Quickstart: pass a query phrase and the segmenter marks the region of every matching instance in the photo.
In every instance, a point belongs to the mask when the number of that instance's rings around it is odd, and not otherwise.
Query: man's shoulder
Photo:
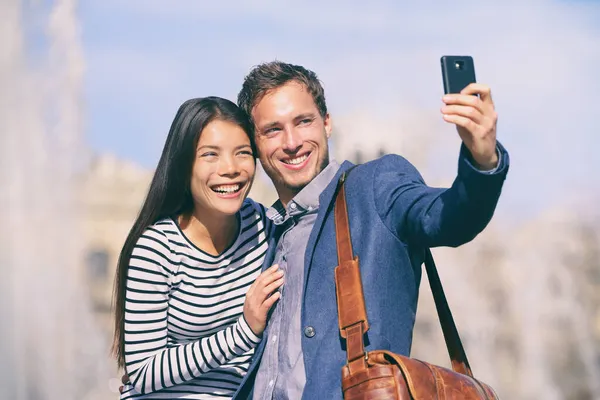
[[[413,164],[405,158],[396,154],[388,154],[375,159],[355,166],[353,173],[357,175],[372,174],[376,172],[379,174],[387,172],[404,173],[415,173],[417,171]]]

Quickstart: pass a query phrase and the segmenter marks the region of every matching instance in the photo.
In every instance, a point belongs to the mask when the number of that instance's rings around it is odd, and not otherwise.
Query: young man
[[[329,159],[328,142],[332,125],[327,109],[323,88],[314,73],[302,67],[279,62],[270,62],[254,68],[246,78],[238,98],[238,104],[250,114],[256,127],[255,138],[262,166],[273,181],[280,199],[267,214],[278,227],[276,237],[272,239],[265,265],[278,264],[285,274],[285,283],[253,362],[236,398],[271,399],[341,399],[341,369],[346,361],[345,344],[339,334],[334,276],[337,257],[332,205],[338,178],[353,165],[346,161],[340,165]],[[444,96],[443,119],[456,125],[463,143],[460,150],[458,174],[451,188],[441,189],[427,187],[417,170],[401,156],[389,155],[354,168],[346,180],[346,194],[354,253],[359,256],[370,331],[365,335],[366,350],[385,349],[408,356],[410,351],[424,251],[428,247],[461,245],[471,240],[484,229],[493,215],[509,165],[508,154],[496,140],[496,114],[489,87],[473,83],[460,94]]]

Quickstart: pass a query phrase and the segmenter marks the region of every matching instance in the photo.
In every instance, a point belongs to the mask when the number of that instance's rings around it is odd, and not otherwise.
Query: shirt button
[[[304,334],[306,337],[311,338],[315,336],[315,330],[312,326],[308,326],[304,328]]]
[[[268,385],[271,387],[272,385],[273,387],[274,381],[273,380],[270,380]]]
[[[273,343],[277,341],[277,335],[274,335],[271,340],[272,340]]]
[[[290,208],[294,210],[296,209],[296,204],[292,202],[290,205]]]

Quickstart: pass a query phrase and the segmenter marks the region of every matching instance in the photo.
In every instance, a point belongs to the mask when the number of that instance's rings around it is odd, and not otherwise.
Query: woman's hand
[[[276,264],[264,271],[263,271],[250,287],[246,295],[243,311],[246,321],[254,333],[258,336],[262,335],[266,325],[267,317],[269,311],[275,303],[280,297],[280,293],[277,289],[282,286],[284,281],[283,276],[283,271],[279,270],[279,266]]]

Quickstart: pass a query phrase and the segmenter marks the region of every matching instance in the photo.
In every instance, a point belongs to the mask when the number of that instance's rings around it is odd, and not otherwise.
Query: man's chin
[[[289,180],[284,179],[282,183],[287,189],[297,193],[306,187],[315,177],[313,175],[312,177],[303,179],[287,179]]]
[[[320,173],[313,167],[306,171],[291,173],[277,169],[279,170],[266,171],[268,176],[271,178],[278,192],[285,191],[285,192],[298,193],[312,181]]]

